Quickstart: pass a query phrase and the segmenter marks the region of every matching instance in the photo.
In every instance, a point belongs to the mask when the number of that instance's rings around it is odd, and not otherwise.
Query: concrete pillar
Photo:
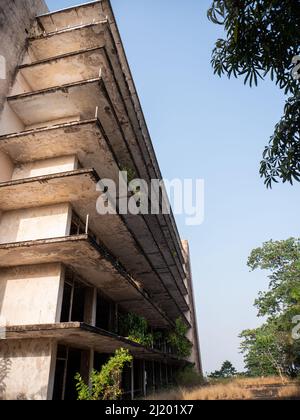
[[[161,387],[163,383],[162,376],[162,364],[163,363],[159,362],[160,370],[160,387]]]
[[[96,320],[97,300],[97,289],[95,288],[87,288],[86,291],[85,301],[84,316],[84,322],[92,326],[96,326]]]
[[[86,383],[89,381],[90,360],[90,351],[86,350],[81,352],[81,365],[80,372],[82,377]]]
[[[94,361],[95,353],[93,349],[90,350],[89,368],[89,384],[90,388],[92,387],[91,378],[92,373],[94,368]]]
[[[147,395],[147,375],[145,361],[144,359],[142,362],[142,371],[143,387],[143,396],[146,397]]]
[[[119,305],[117,304],[115,304],[114,319],[114,331],[117,335],[119,331]]]
[[[9,156],[5,154],[2,152],[0,152],[0,182],[6,182],[11,180],[12,178],[13,173],[14,169],[14,166]]]
[[[153,360],[152,364],[152,368],[153,382],[153,392],[155,392],[156,388],[156,382],[155,367],[155,363]]]
[[[134,391],[134,361],[132,361],[131,370],[131,398],[133,401],[135,396]]]
[[[168,387],[169,382],[169,378],[168,375],[169,377],[168,372],[168,366],[166,363],[165,367],[166,377],[166,383]]]

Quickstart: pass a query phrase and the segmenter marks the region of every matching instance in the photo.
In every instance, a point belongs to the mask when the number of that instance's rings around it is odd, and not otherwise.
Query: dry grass
[[[252,394],[250,390],[242,387],[237,384],[233,383],[228,384],[224,385],[223,384],[204,387],[200,389],[196,389],[191,391],[186,390],[183,395],[185,400],[248,400],[252,398]]]
[[[271,385],[273,386],[280,385],[280,386],[290,382],[290,379],[286,378],[284,378],[284,384],[282,381],[280,377],[267,377],[263,378],[239,378],[232,380],[236,383],[237,383],[242,386],[260,386]]]
[[[223,381],[218,383],[208,384],[200,387],[188,389],[186,388],[179,388],[153,395],[148,398],[150,400],[180,401],[189,400],[244,400],[267,399],[300,399],[300,384],[295,382],[292,383],[286,379],[286,383],[284,385],[281,379],[276,377],[277,378],[244,378],[234,379],[230,381]]]
[[[299,400],[300,398],[300,386],[298,385],[289,385],[285,387],[284,387],[279,390],[278,395],[280,399],[292,399]]]

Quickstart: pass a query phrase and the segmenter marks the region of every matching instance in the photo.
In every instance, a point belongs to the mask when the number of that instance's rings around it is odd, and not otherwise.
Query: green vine
[[[121,398],[122,394],[121,384],[123,371],[125,366],[132,363],[133,359],[128,350],[121,348],[116,351],[114,356],[110,358],[108,362],[102,368],[100,372],[95,370],[92,372],[90,380],[91,386],[86,384],[79,373],[75,377],[76,383],[77,381],[76,387],[78,394],[78,400],[117,400]]]
[[[130,340],[134,342],[142,345],[146,347],[152,347],[154,339],[153,334],[149,332],[149,327],[146,319],[133,313],[129,313],[129,314],[121,316],[119,322],[120,329],[121,335],[125,336]]]
[[[181,317],[176,320],[175,327],[175,329],[169,333],[167,337],[167,341],[173,349],[177,356],[184,358],[189,357],[191,354],[192,349],[192,345],[188,339],[186,337],[188,331],[188,327],[187,327]]]
[[[136,174],[135,170],[132,168],[124,166],[121,166],[120,170],[122,171],[120,172],[126,172],[127,174],[127,178],[128,184],[131,182],[137,177]]]

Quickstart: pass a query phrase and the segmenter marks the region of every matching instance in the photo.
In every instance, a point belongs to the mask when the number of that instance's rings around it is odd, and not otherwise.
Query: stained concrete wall
[[[56,352],[56,344],[48,340],[41,339],[39,340],[14,340],[10,341],[0,340],[0,399],[5,400],[46,400],[52,398],[53,386],[53,375]]]
[[[17,166],[13,173],[12,179],[14,180],[40,176],[45,175],[54,174],[74,170],[78,168],[78,162],[76,156],[67,156],[63,157],[38,161]]]
[[[0,244],[42,239],[55,238],[69,235],[72,210],[70,204],[61,204],[58,205],[13,211],[3,213],[0,218]]]
[[[0,270],[0,319],[6,321],[6,325],[26,325],[55,323],[60,321],[61,305],[61,301],[60,297],[64,280],[64,271],[61,264],[46,264],[36,266],[9,268]]]
[[[40,14],[47,13],[48,9],[44,0],[9,0],[0,0],[0,33],[1,37],[0,50],[0,56],[4,57],[6,64],[6,79],[0,79],[0,114],[2,112],[6,97],[10,91],[16,75],[16,67],[22,62],[25,51],[26,41],[29,32],[34,21],[35,16]]]
[[[14,170],[14,166],[9,156],[5,154],[2,152],[0,152],[0,182],[4,182],[9,181],[12,179],[12,175]]]
[[[182,241],[182,246],[184,253],[185,264],[187,277],[187,285],[189,297],[190,312],[188,316],[192,327],[188,332],[187,336],[189,340],[193,343],[192,353],[189,361],[194,364],[196,369],[199,373],[199,374],[203,375],[203,371],[201,358],[199,338],[197,317],[193,286],[191,265],[190,258],[189,244],[186,240]]]

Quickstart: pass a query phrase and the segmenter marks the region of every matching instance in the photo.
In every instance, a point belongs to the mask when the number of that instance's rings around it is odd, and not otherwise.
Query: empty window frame
[[[87,286],[82,283],[76,274],[69,270],[66,270],[65,277],[63,298],[61,316],[61,322],[84,322],[85,314],[85,300],[86,296]]]
[[[116,305],[110,299],[103,295],[100,291],[97,296],[97,301],[96,322],[96,326],[104,330],[112,332],[117,332],[116,320],[117,316],[116,311]]]

